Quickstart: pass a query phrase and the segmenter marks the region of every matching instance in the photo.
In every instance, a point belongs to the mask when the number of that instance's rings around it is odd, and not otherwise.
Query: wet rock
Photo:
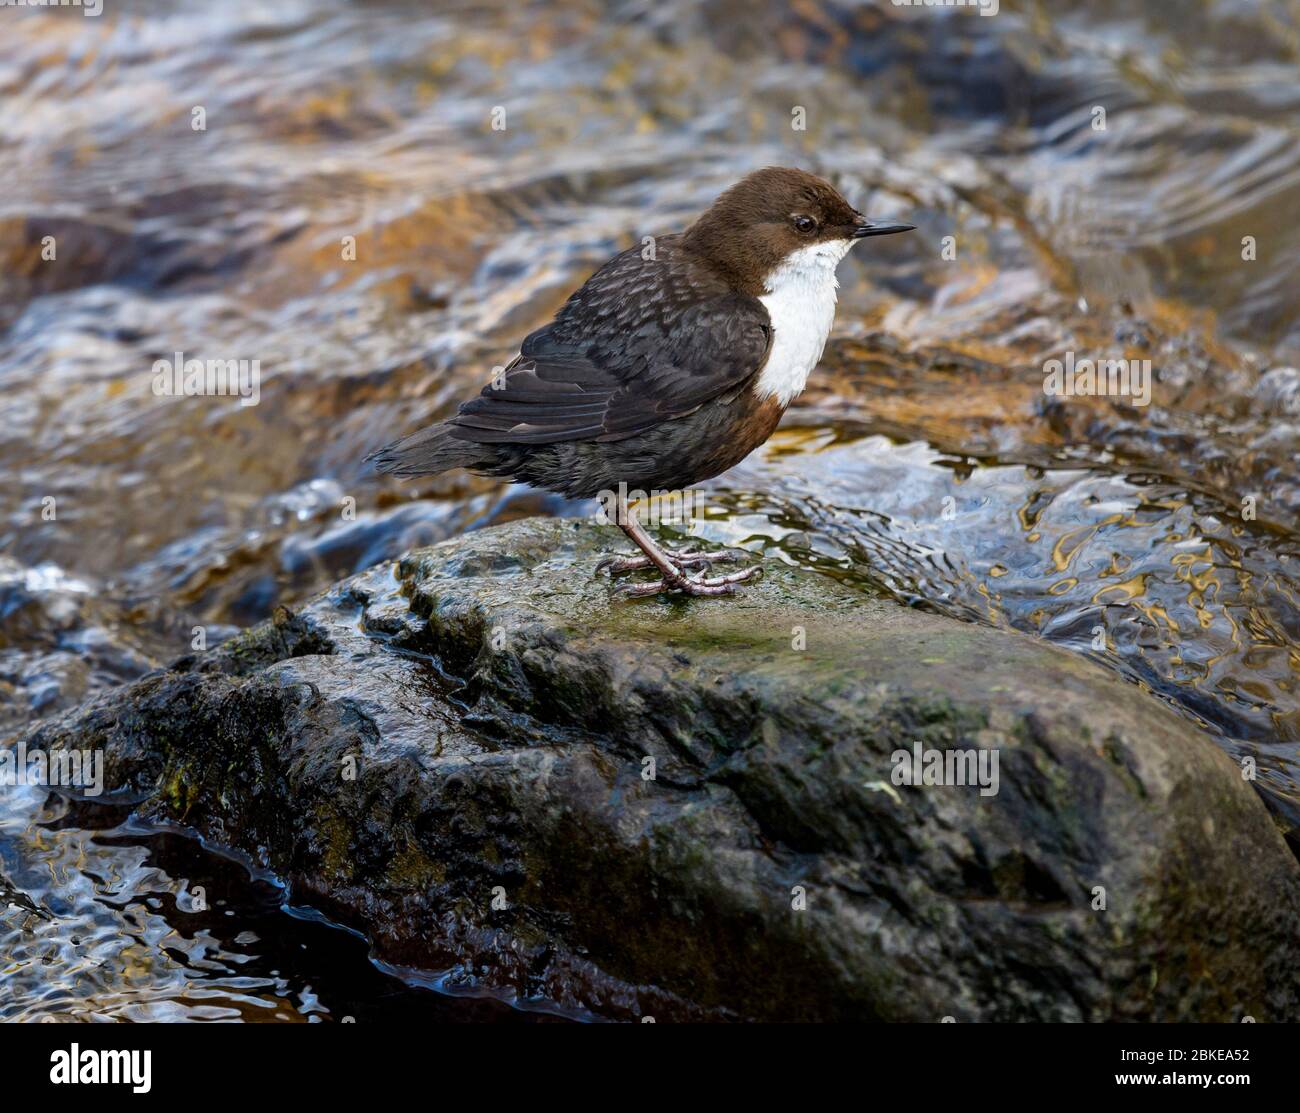
[[[0,287],[9,299],[17,300],[40,293],[65,290],[110,280],[120,274],[140,249],[124,226],[53,215],[37,215],[29,218],[5,217],[0,222]]]
[[[615,1018],[975,1020],[1293,1020],[1300,1017],[1300,869],[1237,767],[1194,725],[1083,659],[1014,633],[924,614],[768,558],[764,580],[735,599],[617,603],[591,567],[620,535],[583,522],[530,519],[468,535],[350,578],[305,606],[32,729],[28,747],[105,747],[109,787],[139,794],[144,815],[181,823],[264,862],[291,885],[292,898],[366,931],[384,960]],[[974,749],[998,760],[995,795],[974,786],[898,783],[896,753]]]

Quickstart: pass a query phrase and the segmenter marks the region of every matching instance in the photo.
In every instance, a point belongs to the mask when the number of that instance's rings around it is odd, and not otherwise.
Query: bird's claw
[[[743,582],[762,575],[762,565],[755,565],[740,571],[717,577],[709,577],[705,571],[696,576],[688,576],[679,569],[678,577],[663,577],[651,583],[620,585],[614,590],[619,597],[625,599],[644,597],[667,592],[677,592],[692,596],[719,596],[736,594],[736,584]]]
[[[713,563],[733,562],[741,558],[742,553],[732,548],[708,552],[694,551],[677,551],[669,550],[666,554],[672,563],[680,569],[691,567],[699,567],[711,572]],[[630,557],[609,557],[600,561],[595,568],[597,573],[606,572],[613,576],[654,567],[653,562],[646,556],[634,556]]]

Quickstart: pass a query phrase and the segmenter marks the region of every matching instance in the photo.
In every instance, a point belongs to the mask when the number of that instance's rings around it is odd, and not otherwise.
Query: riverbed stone
[[[30,729],[27,747],[104,747],[109,788],[136,797],[142,816],[181,824],[272,869],[289,886],[290,898],[367,933],[379,959],[398,967],[445,973],[444,986],[494,992],[578,1014],[615,1018],[941,1021],[1300,1020],[1300,868],[1238,767],[1193,723],[1088,660],[1017,633],[928,614],[767,555],[764,578],[732,598],[619,602],[593,565],[622,535],[582,520],[527,519],[463,536],[349,578],[312,602]],[[921,751],[978,750],[997,758],[997,786],[900,783],[901,757]]]

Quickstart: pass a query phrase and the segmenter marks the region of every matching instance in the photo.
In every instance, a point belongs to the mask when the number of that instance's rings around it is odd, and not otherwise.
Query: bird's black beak
[[[903,232],[913,230],[915,226],[904,223],[871,220],[865,219],[854,227],[852,238],[857,239]]]

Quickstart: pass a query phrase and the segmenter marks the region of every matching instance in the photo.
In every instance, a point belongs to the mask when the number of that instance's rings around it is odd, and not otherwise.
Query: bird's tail
[[[415,432],[372,453],[365,460],[373,462],[378,471],[408,477],[436,474],[456,467],[479,468],[492,464],[494,455],[487,447],[463,440],[452,435],[446,423],[440,423]]]

